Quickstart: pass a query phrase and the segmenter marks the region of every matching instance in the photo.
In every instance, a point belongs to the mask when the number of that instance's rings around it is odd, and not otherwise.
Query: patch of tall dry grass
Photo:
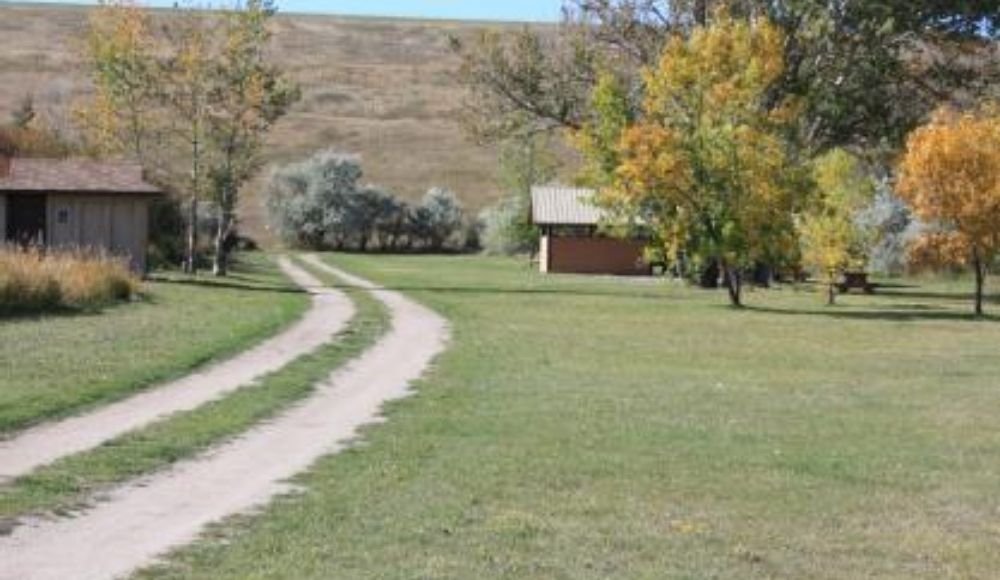
[[[120,259],[98,253],[78,251],[45,252],[37,249],[23,249],[11,247],[0,248],[0,313],[31,312],[62,308],[79,309],[95,308],[130,298],[139,291],[139,281]]]

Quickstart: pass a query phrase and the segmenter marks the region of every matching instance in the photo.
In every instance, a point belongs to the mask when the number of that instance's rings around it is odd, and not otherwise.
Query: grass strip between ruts
[[[356,306],[356,312],[343,332],[336,339],[312,353],[300,357],[284,368],[263,377],[254,385],[240,389],[223,398],[193,410],[176,414],[149,426],[120,436],[93,450],[68,457],[23,476],[0,488],[0,532],[11,529],[16,519],[28,515],[45,513],[66,514],[85,505],[103,490],[139,476],[147,475],[229,439],[270,418],[310,394],[318,383],[329,376],[333,371],[371,346],[387,330],[389,323],[388,313],[382,304],[364,290],[344,288]],[[332,280],[329,276],[316,272],[325,281]]]

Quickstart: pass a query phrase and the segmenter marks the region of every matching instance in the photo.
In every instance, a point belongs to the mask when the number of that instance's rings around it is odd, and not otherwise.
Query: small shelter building
[[[162,194],[161,190],[145,181],[140,166],[130,163],[97,161],[86,159],[28,159],[0,157],[0,225],[6,244],[37,245],[52,248],[103,251],[126,259],[131,269],[143,273],[146,268],[146,254],[149,236],[150,203]]]
[[[539,268],[542,273],[567,273],[621,275],[650,275],[651,268],[644,258],[646,242],[640,239],[621,239],[600,235],[599,228],[605,213],[593,202],[594,190],[553,186],[532,188],[532,221],[541,231]]]

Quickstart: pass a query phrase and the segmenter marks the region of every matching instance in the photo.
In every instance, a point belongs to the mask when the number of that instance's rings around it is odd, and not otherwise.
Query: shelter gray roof
[[[532,221],[537,225],[598,225],[605,213],[593,203],[594,191],[590,189],[561,187],[561,186],[532,187],[531,195],[532,199]]]
[[[0,174],[0,191],[70,193],[112,193],[157,194],[162,190],[144,181],[143,172],[139,165],[125,162],[111,162],[86,159],[29,159],[16,158],[8,160],[6,172]]]

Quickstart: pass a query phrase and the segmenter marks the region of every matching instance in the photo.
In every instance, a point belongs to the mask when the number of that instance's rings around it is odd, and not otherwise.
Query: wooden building
[[[544,273],[570,273],[624,275],[650,275],[650,265],[644,261],[645,240],[637,239],[620,239],[601,235],[598,228],[604,216],[602,211],[592,202],[593,190],[546,186],[532,188],[532,221],[541,231],[539,261],[540,271]]]
[[[143,272],[146,268],[146,252],[149,234],[149,209],[151,201],[161,194],[160,190],[144,180],[141,168],[135,164],[77,159],[58,160],[48,159],[28,159],[0,157],[0,223],[4,228],[4,238],[7,243],[26,245],[34,244],[52,248],[103,251],[125,258],[134,271]]]

